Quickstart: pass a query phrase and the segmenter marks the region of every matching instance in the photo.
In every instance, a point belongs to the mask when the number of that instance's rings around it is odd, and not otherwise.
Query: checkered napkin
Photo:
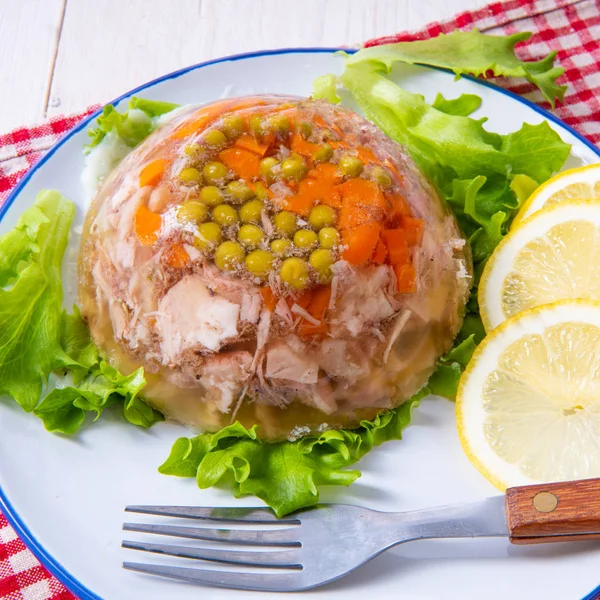
[[[430,38],[457,29],[468,30],[472,28],[495,34],[510,34],[520,31],[531,31],[535,34],[530,40],[518,47],[518,54],[525,60],[538,60],[554,49],[558,52],[558,59],[566,71],[560,81],[570,85],[564,101],[556,110],[557,116],[595,143],[600,145],[600,5],[597,0],[509,0],[492,4],[479,10],[461,13],[449,21],[432,23],[417,33],[403,33],[366,42],[370,46],[390,42]],[[72,600],[76,598],[41,566],[0,513],[0,600]],[[97,108],[92,107],[80,114],[56,118],[38,126],[19,129],[0,137],[0,204],[7,198],[11,190],[30,167],[66,132]],[[498,79],[497,83],[545,107],[550,108],[532,84]]]

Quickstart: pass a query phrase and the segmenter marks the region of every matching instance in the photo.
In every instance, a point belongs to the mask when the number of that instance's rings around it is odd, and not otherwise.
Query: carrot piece
[[[383,264],[388,254],[387,248],[383,240],[380,238],[377,243],[371,261],[376,264]]]
[[[410,210],[404,197],[399,194],[386,194],[386,199],[391,207],[388,214],[389,220],[394,226],[400,225],[403,217],[410,216]]]
[[[235,173],[238,178],[247,180],[251,180],[259,175],[259,157],[255,154],[244,149],[232,147],[224,150],[219,153],[219,157],[224,164]]]
[[[400,293],[410,293],[416,291],[416,272],[414,266],[410,264],[400,264],[393,267],[396,275],[397,285],[397,291]]]
[[[313,291],[311,300],[307,308],[308,312],[316,319],[323,320],[326,310],[328,309],[331,296],[331,285],[321,286],[314,289]]]
[[[160,215],[149,210],[145,205],[141,205],[136,212],[134,222],[134,227],[136,235],[140,243],[145,246],[153,245],[158,239],[162,223],[162,219]]]
[[[265,105],[267,101],[254,97],[249,98],[231,99],[226,99],[206,106],[199,109],[194,120],[184,124],[171,136],[175,139],[181,139],[189,136],[203,129],[222,115],[227,112],[235,110],[240,110],[257,106]]]
[[[266,286],[261,289],[261,294],[265,308],[272,312],[273,312],[277,304],[279,299],[273,292],[270,286]]]
[[[323,335],[328,332],[328,324],[322,321],[319,325],[315,325],[309,322],[304,319],[299,325],[298,330],[298,335],[305,337],[310,336]]]
[[[420,219],[402,216],[401,221],[401,225],[404,232],[408,246],[414,246],[420,243],[422,236],[424,223],[422,219]]]
[[[383,238],[389,254],[389,262],[391,265],[408,264],[410,261],[410,252],[406,240],[404,230],[400,229],[391,229],[383,232]]]
[[[182,244],[178,243],[173,246],[167,251],[166,255],[167,263],[172,267],[181,269],[185,267],[189,264],[190,260],[189,255]]]
[[[378,241],[381,229],[379,223],[367,223],[342,232],[342,243],[346,247],[343,253],[343,258],[351,264],[357,265],[366,263],[371,257]]]
[[[298,191],[298,192],[291,196],[286,197],[282,203],[283,207],[287,210],[298,214],[302,216],[308,216],[309,213],[314,204],[314,198],[309,194]]]
[[[289,304],[291,305],[296,304],[302,308],[306,310],[310,304],[313,298],[313,290],[309,289],[300,294],[296,299],[290,299]]]
[[[377,184],[369,180],[354,178],[346,181],[339,186],[340,191],[344,203],[362,206],[369,206],[377,209],[384,210],[388,207],[385,198],[381,190]]]
[[[343,204],[339,211],[337,225],[338,229],[342,231],[376,221],[378,220],[369,207],[361,206],[355,206],[347,204]]]
[[[159,181],[163,174],[167,164],[166,159],[157,159],[144,166],[140,173],[139,180],[140,187],[144,187],[150,185],[154,185]]]
[[[235,143],[236,147],[244,149],[259,155],[263,157],[269,147],[269,143],[265,143],[258,140],[252,135],[248,134],[244,134],[237,139]]]
[[[292,151],[303,156],[307,157],[311,157],[321,146],[317,144],[309,142],[302,137],[301,135],[297,134],[293,134],[291,137],[290,147]]]
[[[364,146],[359,146],[357,149],[358,158],[364,163],[367,164],[372,163],[379,164],[379,160],[372,151],[372,150]]]
[[[339,174],[337,165],[329,163],[320,163],[309,171],[307,175],[308,179],[320,180],[324,184],[326,183],[332,185],[338,183],[341,179]]]

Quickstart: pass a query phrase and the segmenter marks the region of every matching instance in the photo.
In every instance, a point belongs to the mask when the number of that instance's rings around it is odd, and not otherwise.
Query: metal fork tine
[[[276,530],[243,530],[215,529],[146,524],[132,523],[123,523],[123,530],[164,535],[209,541],[223,542],[233,544],[251,544],[261,546],[300,546],[301,544],[296,540],[295,527]]]
[[[129,541],[123,541],[122,548],[151,552],[165,555],[239,565],[274,568],[302,569],[298,561],[297,551],[292,549],[280,551],[231,551],[158,544]]]
[[[303,589],[300,585],[299,572],[279,573],[272,574],[263,572],[251,573],[245,573],[226,571],[220,571],[191,568],[173,567],[140,563],[124,562],[123,567],[129,570],[153,575],[157,575],[188,582],[209,585],[226,588],[259,591],[285,592]]]
[[[258,507],[254,508],[238,508],[234,507],[228,508],[203,507],[171,506],[135,505],[124,508],[128,512],[165,516],[180,517],[216,521],[242,521],[248,523],[264,523],[299,524],[300,520],[296,518],[288,518],[278,519],[274,513],[270,509]]]

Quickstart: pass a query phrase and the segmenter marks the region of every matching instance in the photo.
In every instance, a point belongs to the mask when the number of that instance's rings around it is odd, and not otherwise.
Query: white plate
[[[40,421],[22,412],[13,402],[0,402],[0,507],[41,561],[80,598],[127,599],[261,598],[265,595],[197,587],[123,571],[122,560],[146,560],[146,556],[120,548],[125,504],[257,505],[257,499],[234,500],[226,490],[197,490],[195,481],[161,476],[156,469],[168,454],[173,440],[188,432],[175,424],[160,424],[147,433],[124,423],[101,420],[72,439],[46,433]],[[523,547],[511,546],[505,539],[415,542],[392,550],[345,579],[310,593],[311,598],[352,600],[367,594],[377,598],[540,598],[550,599],[581,598],[599,584],[600,547],[592,543]],[[483,498],[498,492],[469,464],[460,447],[456,433],[453,403],[431,397],[417,410],[403,440],[375,449],[358,464],[364,476],[348,489],[326,489],[321,500],[359,504],[381,510],[400,511]],[[341,70],[343,62],[328,49],[304,49],[267,52],[230,58],[189,68],[152,82],[118,100],[124,104],[130,94],[182,103],[205,103],[226,95],[268,92],[309,95],[315,76]],[[402,84],[432,100],[438,91],[451,99],[466,91],[483,97],[482,114],[489,117],[489,129],[503,133],[518,129],[524,121],[535,124],[545,120],[574,148],[568,166],[600,161],[600,151],[550,115],[526,101],[497,88],[467,78],[454,82],[452,73],[412,66]],[[42,188],[57,188],[78,204],[77,224],[82,221],[83,191],[78,178],[83,166],[82,148],[92,116],[52,148],[20,184],[0,213],[0,234],[9,229]],[[73,240],[65,264],[69,305],[74,299],[72,288],[77,242]],[[149,555],[153,563],[161,560]]]

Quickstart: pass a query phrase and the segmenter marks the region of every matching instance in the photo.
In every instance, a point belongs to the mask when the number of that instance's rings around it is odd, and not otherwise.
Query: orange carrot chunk
[[[377,223],[368,223],[349,229],[342,231],[342,242],[345,247],[343,254],[343,258],[351,264],[358,265],[366,263],[372,256],[380,234],[380,225]]]
[[[372,150],[368,148],[360,145],[357,149],[358,158],[364,163],[367,164],[372,163],[379,164],[379,161],[372,151]]]
[[[396,226],[400,225],[403,217],[406,216],[410,216],[410,210],[406,201],[400,194],[386,194],[386,199],[391,208],[388,212],[389,221]]]
[[[271,288],[272,287],[266,286],[261,289],[261,294],[265,308],[272,312],[273,312],[279,300],[277,296],[276,297]]]
[[[298,335],[305,337],[310,336],[323,335],[328,332],[328,327],[327,323],[321,322],[318,326],[303,319],[299,325],[298,330]]]
[[[410,261],[410,252],[406,240],[405,234],[403,229],[391,229],[383,232],[383,238],[387,248],[389,257],[389,263],[393,265],[408,264]]]
[[[244,134],[237,139],[235,143],[236,147],[244,149],[259,155],[263,157],[269,147],[268,143],[261,142],[252,135],[248,134]]]
[[[420,219],[402,216],[401,223],[402,228],[404,231],[408,246],[414,246],[420,243],[422,236],[424,221]]]
[[[371,223],[378,220],[371,209],[367,207],[344,204],[339,211],[337,226],[339,230],[351,229],[366,223]]]
[[[387,248],[383,240],[380,238],[377,243],[376,247],[371,260],[375,264],[383,264],[388,254]]]
[[[232,147],[224,150],[219,153],[220,160],[241,179],[251,180],[259,175],[259,157],[252,152],[240,148]]]
[[[291,196],[286,197],[282,204],[286,210],[293,212],[302,216],[308,216],[309,213],[314,204],[314,199],[311,194],[308,194],[299,190],[299,191]]]
[[[313,290],[312,297],[307,309],[310,314],[316,319],[323,320],[325,313],[328,308],[331,296],[331,285],[319,286]]]
[[[166,159],[157,159],[144,166],[140,173],[139,180],[140,187],[151,186],[155,185],[159,181],[163,174],[167,164]]]
[[[316,151],[320,149],[320,146],[317,144],[309,142],[302,137],[300,134],[295,134],[291,136],[290,149],[291,147],[291,151],[306,157],[311,157]]]
[[[169,248],[166,254],[167,262],[171,267],[181,269],[185,267],[189,264],[190,260],[189,256],[182,243],[178,243],[173,246]]]
[[[355,178],[349,179],[339,186],[342,197],[344,203],[354,204],[355,205],[372,207],[376,209],[383,210],[387,209],[387,203],[381,190],[377,184],[368,180]]]
[[[155,244],[158,239],[162,223],[162,220],[160,215],[149,210],[145,205],[141,205],[136,212],[134,222],[134,227],[137,238],[142,245],[147,246]]]
[[[397,281],[397,291],[400,293],[410,293],[416,291],[416,273],[413,265],[409,264],[399,264],[394,267]]]
[[[338,183],[341,179],[339,174],[337,165],[329,163],[320,163],[308,172],[307,177],[309,179],[319,180],[323,185],[327,184],[332,185]]]

